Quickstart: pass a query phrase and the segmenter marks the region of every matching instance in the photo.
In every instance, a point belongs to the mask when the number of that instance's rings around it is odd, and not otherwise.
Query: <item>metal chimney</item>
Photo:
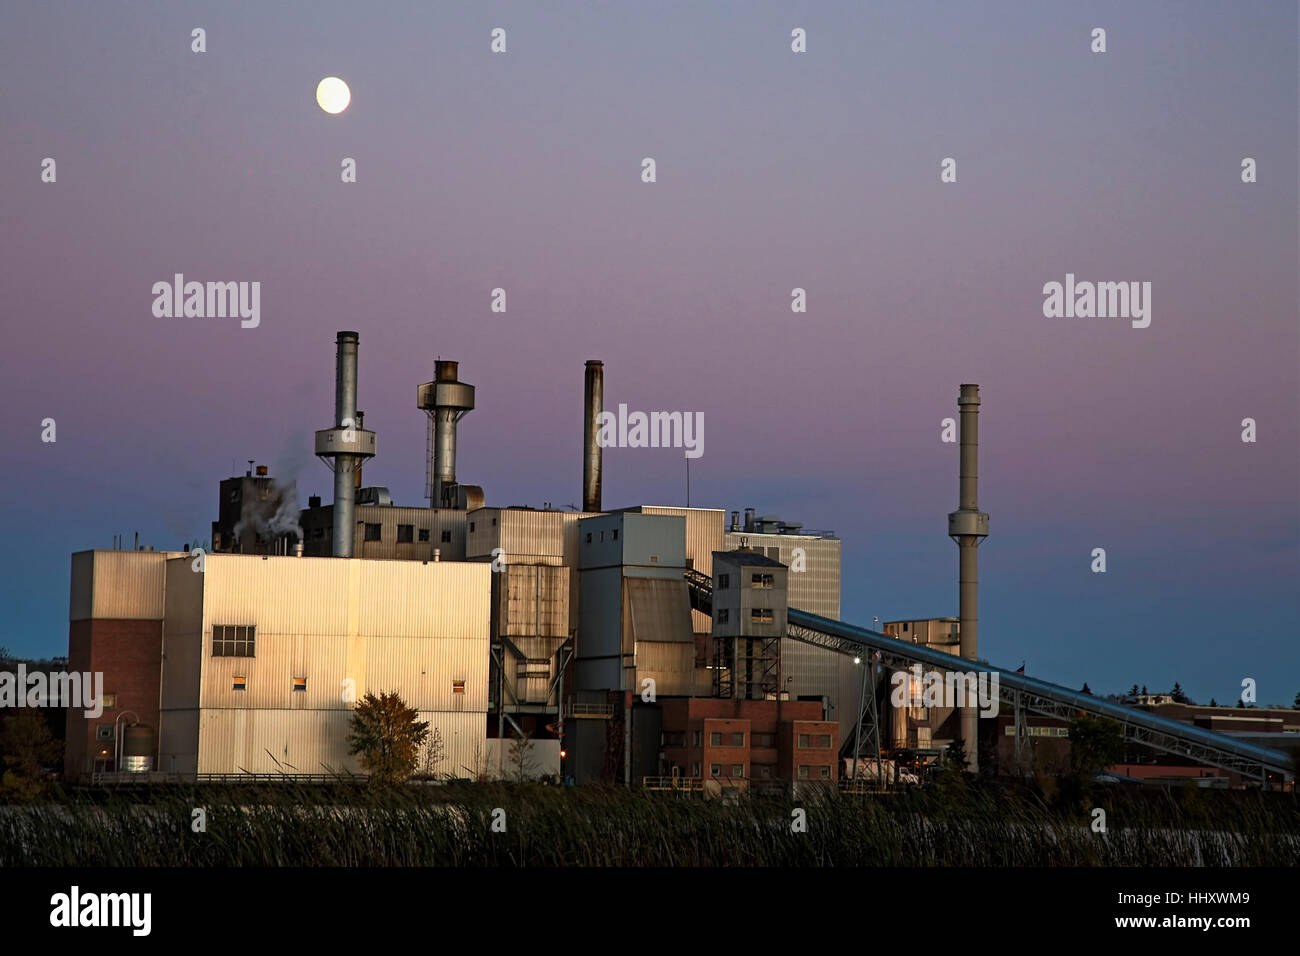
[[[589,359],[586,363],[585,378],[584,426],[583,512],[600,512],[602,508],[602,449],[599,442],[599,422],[603,407],[603,362]]]
[[[361,429],[357,413],[357,360],[359,337],[355,331],[341,331],[337,334],[335,427],[316,432],[315,444],[317,457],[333,460],[328,463],[334,472],[333,556],[349,558],[353,556],[355,525],[355,475],[364,460],[376,454],[376,440],[374,432]]]
[[[989,515],[978,511],[978,439],[979,385],[962,383],[959,397],[960,437],[959,509],[948,516],[949,534],[959,547],[959,636],[961,658],[975,661],[978,651],[977,583],[978,575],[977,549],[989,532]],[[959,711],[960,731],[966,751],[968,770],[978,771],[978,708],[962,707]]]
[[[429,419],[426,494],[431,507],[457,508],[456,453],[457,422],[475,407],[475,388],[458,380],[458,361],[438,360],[435,364],[435,380],[417,387],[417,407],[425,410]]]

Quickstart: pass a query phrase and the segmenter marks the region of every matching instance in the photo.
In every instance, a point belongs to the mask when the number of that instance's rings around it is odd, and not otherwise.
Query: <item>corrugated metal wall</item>
[[[147,620],[161,620],[164,615],[164,591],[165,561],[183,555],[177,551],[130,551],[96,550],[75,553],[72,557],[69,621],[92,619]]]

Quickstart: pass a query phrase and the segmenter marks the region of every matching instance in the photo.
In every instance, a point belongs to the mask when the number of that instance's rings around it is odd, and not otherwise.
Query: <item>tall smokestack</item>
[[[316,432],[316,455],[331,459],[334,473],[333,554],[337,557],[352,558],[354,547],[356,473],[365,459],[375,454],[376,444],[374,433],[362,429],[356,407],[358,370],[357,361],[359,337],[355,331],[340,331],[337,336],[335,417],[335,427]]]
[[[989,515],[978,511],[978,439],[979,385],[962,383],[959,397],[960,437],[959,509],[949,515],[949,534],[959,547],[959,633],[961,657],[968,660],[978,659],[978,614],[977,610],[978,548],[989,531]],[[967,768],[972,771],[978,770],[978,709],[963,706],[959,711],[960,731],[967,757]]]
[[[438,360],[435,364],[435,380],[417,387],[417,406],[426,411],[429,418],[429,457],[427,471],[426,495],[432,507],[457,508],[456,452],[457,422],[475,407],[475,387],[458,380],[458,361]]]
[[[587,360],[585,374],[583,502],[583,512],[600,512],[602,508],[602,449],[599,442],[599,422],[603,407],[603,362],[596,360]]]

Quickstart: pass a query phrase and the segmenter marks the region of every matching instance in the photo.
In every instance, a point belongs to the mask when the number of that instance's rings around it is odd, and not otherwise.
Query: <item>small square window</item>
[[[809,767],[805,765],[800,765],[798,768],[798,777],[801,779],[809,779]]]
[[[430,529],[421,528],[418,532],[418,540],[421,542],[428,542],[430,539]]]
[[[466,682],[462,680],[452,682],[452,690],[453,694],[459,694],[463,695],[465,692],[465,686]]]
[[[476,522],[471,521],[469,524],[469,530],[472,534],[475,530]]]
[[[497,518],[493,516],[492,521],[492,525],[493,527],[497,526]]]
[[[803,748],[809,747],[810,736],[807,734],[798,734],[798,747]]]
[[[293,680],[293,684],[292,688],[294,692],[305,692],[307,688],[307,680],[304,676],[300,678],[296,677]]]
[[[242,676],[233,676],[233,682],[232,689],[238,691],[242,691],[246,690],[246,677]]]
[[[715,778],[721,775],[721,764],[710,764],[710,775]]]
[[[744,732],[740,733],[732,733],[732,746],[739,747],[744,747]]]
[[[692,766],[691,775],[694,777],[699,777],[700,775],[701,765],[698,763],[693,763]]]
[[[106,693],[102,695],[102,707],[107,710],[117,708],[117,693]]]
[[[442,530],[440,537],[440,541],[443,543],[449,543],[451,540],[451,532],[448,530]]]
[[[413,526],[408,524],[399,524],[397,527],[397,539],[398,543],[409,543],[413,542]]]
[[[591,544],[593,540],[593,536],[592,533],[585,533],[585,544]]]
[[[732,778],[744,778],[744,765],[742,764],[732,765]]]
[[[819,774],[822,779],[830,779],[830,767],[824,765],[819,768]]]
[[[722,745],[722,736],[721,732],[711,732],[710,737],[710,746],[718,747]]]
[[[365,523],[364,538],[365,541],[381,541],[381,531],[382,525],[378,523]]]
[[[717,619],[718,623],[724,624],[729,622],[729,609],[725,608],[719,608],[717,612]]]
[[[693,732],[692,745],[696,747],[700,747],[702,742],[702,732],[698,730]]]
[[[729,574],[719,574],[717,583],[718,589],[727,589],[729,586]]]

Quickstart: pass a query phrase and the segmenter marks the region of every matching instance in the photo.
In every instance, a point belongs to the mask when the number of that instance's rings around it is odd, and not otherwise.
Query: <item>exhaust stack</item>
[[[333,556],[348,558],[353,557],[355,526],[355,503],[357,476],[364,460],[376,454],[375,432],[363,430],[356,407],[358,370],[357,362],[359,335],[354,331],[341,331],[337,333],[335,427],[316,432],[315,447],[317,456],[327,461],[334,473]]]
[[[582,507],[584,512],[594,513],[602,511],[602,449],[599,442],[599,421],[603,408],[603,362],[596,360],[587,360],[585,373],[584,454]]]
[[[978,511],[978,415],[980,403],[979,386],[975,384],[961,384],[959,397],[960,433],[959,509],[948,516],[949,534],[959,547],[959,636],[961,658],[975,661],[978,651],[978,615],[977,611],[978,547],[989,532],[989,515]],[[967,768],[973,772],[978,770],[978,713],[976,708],[962,707],[959,711],[960,730],[967,757]]]
[[[426,496],[434,508],[474,507],[474,503],[460,504],[460,490],[456,478],[456,449],[457,423],[475,407],[475,388],[458,380],[458,361],[438,360],[435,365],[435,380],[417,387],[417,406],[425,411],[429,419],[428,447],[429,451],[426,487]],[[482,502],[482,492],[475,486],[463,486],[467,492],[472,489],[477,495],[478,507]],[[475,498],[475,494],[469,494],[467,498]]]

